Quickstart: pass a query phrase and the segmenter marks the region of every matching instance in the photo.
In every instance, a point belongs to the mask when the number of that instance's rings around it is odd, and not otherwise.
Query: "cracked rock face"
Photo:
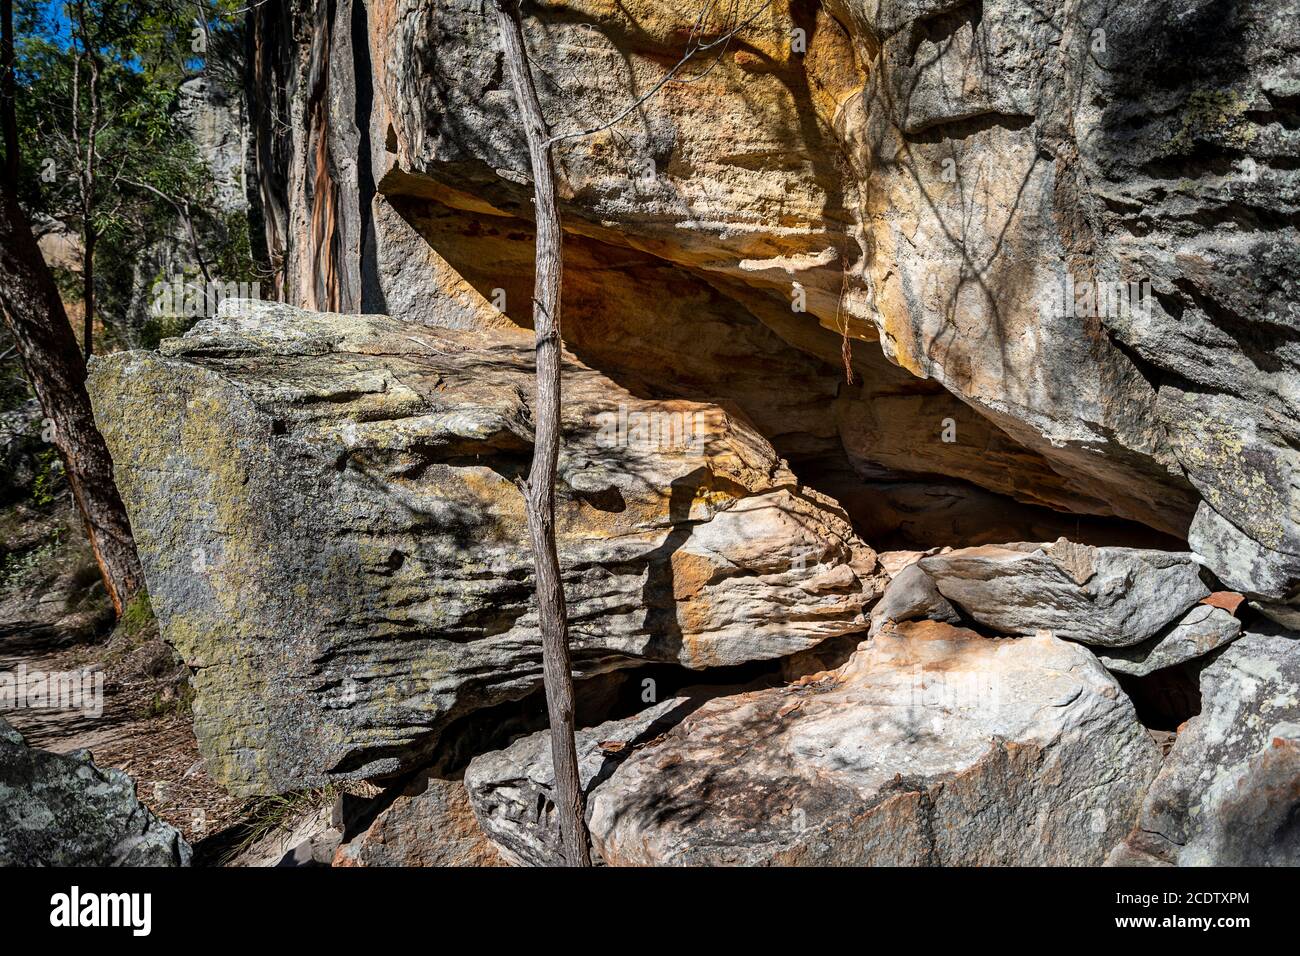
[[[123,770],[97,768],[87,750],[64,755],[28,747],[22,736],[0,717],[0,866],[188,866],[193,853],[179,832],[153,815],[137,798],[135,783]]]
[[[1045,629],[1060,637],[1100,647],[1126,647],[1148,639],[1211,592],[1200,578],[1200,567],[1186,554],[1137,549],[1080,545],[1063,539],[1051,544],[1019,543],[962,549],[920,559],[917,567],[932,578],[940,594],[977,623],[1004,634],[1029,634]]]
[[[1136,827],[1108,861],[1116,865],[1300,865],[1300,693],[1300,634],[1276,629],[1271,633],[1245,633],[1200,673],[1202,712],[1188,721],[1147,794]]]
[[[317,784],[332,776],[369,777],[415,767],[449,721],[471,710],[522,697],[541,686],[540,655],[523,500],[514,479],[526,473],[531,450],[532,340],[516,335],[419,328],[382,316],[346,316],[229,300],[220,315],[153,353],[120,353],[95,361],[90,386],[99,423],[112,453],[163,635],[196,670],[195,731],[214,777],[237,793],[265,792]],[[556,521],[575,670],[580,678],[652,660],[698,669],[782,657],[866,627],[865,611],[884,582],[873,551],[858,538],[833,501],[803,488],[751,425],[713,404],[641,400],[571,358],[564,368],[564,422]]]
[[[937,380],[1067,473],[1107,481],[1113,494],[1185,526],[1196,494],[1225,526],[1193,546],[1223,578],[1240,550],[1267,549],[1260,571],[1281,574],[1288,592],[1297,587],[1297,364],[1298,294],[1293,264],[1299,247],[1296,99],[1300,91],[1300,28],[1282,0],[1237,6],[1208,0],[1159,0],[1139,5],[934,2],[844,3],[861,45],[878,42],[866,93],[842,118],[870,190],[867,269],[875,280],[881,345],[901,365]],[[1069,308],[1064,290],[1094,283],[1150,283],[1137,308]]]
[[[1088,865],[1100,863],[1135,820],[1143,793],[1159,768],[1159,751],[1118,686],[1086,648],[1047,636],[995,640],[938,622],[918,622],[885,629],[838,671],[814,675],[794,685],[704,700],[684,698],[665,701],[634,718],[580,732],[579,747],[594,849],[606,864]],[[557,859],[549,738],[544,732],[472,761],[465,778],[476,813],[488,836],[522,863],[547,863]]]
[[[1099,660],[1112,672],[1141,677],[1162,669],[1202,657],[1234,640],[1241,632],[1241,622],[1228,611],[1202,603],[1195,606],[1173,625],[1144,642],[1126,647],[1098,650]]]
[[[671,84],[617,127],[558,145],[559,194],[567,237],[578,247],[567,307],[574,315],[636,313],[638,332],[679,326],[672,302],[715,292],[714,315],[756,317],[793,347],[834,367],[841,332],[855,340],[860,386],[840,392],[813,443],[837,437],[860,475],[891,469],[957,477],[1028,503],[1138,521],[1182,539],[1194,515],[1193,548],[1232,589],[1283,608],[1300,592],[1298,322],[1300,29],[1287,1],[1153,0],[1142,5],[888,0],[777,1],[766,7],[722,58],[689,83]],[[392,314],[442,325],[501,324],[486,300],[505,288],[514,322],[527,321],[516,263],[530,233],[526,156],[492,21],[476,0],[342,0],[316,15],[298,0],[285,28],[267,10],[253,13],[258,52],[282,79],[254,114],[269,131],[290,128],[286,167],[267,169],[267,181],[293,184],[274,213],[268,244],[286,259],[285,292],[295,304]],[[660,80],[686,48],[695,12],[650,0],[562,0],[527,7],[524,26],[545,112],[557,133],[580,130],[615,117]],[[832,384],[821,367],[765,407],[751,380],[735,385],[752,419],[811,421]],[[633,259],[679,293],[630,297],[600,281]],[[636,362],[593,328],[587,340],[606,369]],[[700,352],[725,373],[737,364],[716,342]],[[1137,289],[1136,302],[1109,297],[1117,287]],[[372,227],[374,257],[361,255]],[[956,439],[938,440],[947,420]]]

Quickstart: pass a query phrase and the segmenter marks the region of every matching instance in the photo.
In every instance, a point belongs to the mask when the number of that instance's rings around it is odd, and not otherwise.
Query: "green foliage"
[[[236,74],[242,50],[241,5],[229,0],[94,0],[63,6],[32,0],[18,0],[15,11],[17,99],[20,151],[19,195],[39,229],[80,237],[82,248],[95,237],[96,315],[109,327],[142,310],[137,266],[163,241],[192,261],[190,224],[213,276],[236,281],[255,268],[247,236],[247,217],[220,209],[211,174],[178,114],[181,82],[201,70],[213,75]],[[57,277],[66,302],[82,299],[80,272],[61,269]],[[97,166],[93,186],[84,175],[92,142]],[[93,74],[99,108],[90,93]]]
[[[166,314],[157,315],[150,314],[146,319],[137,337],[136,346],[143,349],[156,350],[163,339],[182,337],[199,319]]]
[[[62,463],[55,448],[47,448],[36,456],[37,472],[32,488],[32,502],[38,507],[46,507],[52,504],[63,485]]]
[[[216,244],[214,272],[228,282],[256,282],[267,281],[269,277],[261,273],[253,253],[249,217],[242,213],[227,213],[223,218],[220,242]]]
[[[33,394],[22,370],[16,351],[0,362],[0,413],[12,411],[23,405]],[[0,337],[0,354],[10,350],[12,340],[6,334]]]

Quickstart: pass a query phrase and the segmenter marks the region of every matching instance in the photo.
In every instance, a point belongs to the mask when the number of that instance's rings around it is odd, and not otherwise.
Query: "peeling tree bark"
[[[567,615],[554,535],[555,485],[560,436],[561,376],[560,293],[562,278],[561,228],[555,193],[555,174],[549,134],[528,63],[517,0],[494,0],[505,59],[526,133],[533,176],[536,229],[536,258],[533,314],[536,340],[536,395],[534,453],[525,490],[528,523],[536,571],[536,584],[543,653],[544,684],[550,724],[557,813],[566,863],[571,866],[591,866],[589,839],[584,817],[584,801],[578,771],[574,730],[574,694],[567,633]]]

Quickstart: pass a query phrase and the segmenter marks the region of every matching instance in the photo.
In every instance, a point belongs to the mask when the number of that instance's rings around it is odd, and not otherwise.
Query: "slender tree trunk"
[[[92,228],[87,228],[84,233],[83,242],[82,275],[83,303],[84,307],[83,324],[83,342],[84,360],[88,362],[93,353],[93,338],[94,332],[93,319],[95,308],[95,292],[94,255],[98,236]]]
[[[110,598],[118,615],[144,582],[128,520],[114,481],[111,457],[95,424],[85,384],[86,368],[57,288],[15,193],[18,164],[17,130],[13,106],[13,74],[12,0],[0,0],[0,62],[4,94],[0,106],[4,137],[6,178],[0,186],[0,306],[42,410],[52,426],[52,439],[62,458],[66,474]]]
[[[574,695],[567,632],[566,604],[560,574],[554,531],[555,485],[560,436],[561,376],[560,293],[562,277],[561,227],[555,195],[555,174],[548,129],[528,65],[517,0],[494,0],[506,63],[513,84],[528,143],[535,190],[536,248],[534,311],[537,386],[534,453],[525,490],[528,523],[536,571],[536,584],[543,653],[544,684],[549,714],[557,809],[565,860],[569,866],[591,866],[589,839],[584,817],[584,798],[579,779],[574,732]]]
[[[93,353],[93,333],[96,302],[94,284],[94,256],[99,232],[94,221],[97,166],[97,135],[100,130],[101,108],[99,83],[101,70],[99,55],[87,27],[87,11],[83,0],[79,0],[76,7],[78,14],[75,34],[79,36],[82,48],[81,55],[86,57],[90,70],[88,85],[89,109],[80,182],[83,256],[82,280],[84,309],[83,328],[84,359],[88,361]],[[74,87],[73,113],[74,133],[77,120],[78,101]]]

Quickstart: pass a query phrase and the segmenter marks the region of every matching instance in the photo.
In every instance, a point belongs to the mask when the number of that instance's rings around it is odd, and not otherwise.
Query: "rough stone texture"
[[[1236,548],[1270,548],[1294,589],[1300,513],[1297,509],[1298,293],[1295,274],[1300,142],[1295,110],[1300,87],[1300,26],[1282,1],[1233,4],[1210,0],[1159,0],[1141,5],[1049,4],[1044,8],[1007,0],[982,3],[978,19],[965,4],[878,4],[875,25],[888,16],[901,28],[883,41],[874,76],[878,91],[862,108],[884,128],[865,145],[903,161],[872,165],[879,245],[872,269],[882,277],[881,340],[907,365],[936,377],[982,410],[1016,419],[1011,432],[1036,448],[1024,425],[1063,445],[1058,455],[1100,451],[1106,472],[1176,464],[1206,503],[1229,524],[1215,547],[1193,544],[1222,577]],[[1036,302],[1066,276],[1151,282],[1150,308],[1089,319],[1040,315]],[[926,83],[960,75],[964,86],[925,96]],[[1153,509],[1183,513],[1185,495],[1173,493]],[[943,184],[941,160],[955,156],[958,182]],[[1133,476],[1133,495],[1155,487],[1150,477]]]
[[[1137,826],[1110,859],[1111,864],[1246,865],[1300,865],[1300,650],[1300,635],[1280,630],[1270,633],[1245,633],[1201,672],[1202,712],[1187,722],[1148,793]]]
[[[499,850],[503,858],[514,865],[550,866],[562,860],[559,829],[553,800],[554,776],[549,730],[523,737],[503,750],[480,755],[466,769],[464,781],[474,812],[483,831]],[[609,721],[576,732],[580,784],[589,797],[595,784],[606,779],[624,758],[629,748],[655,738],[701,702],[697,699],[685,696],[667,699],[630,718]]]
[[[329,776],[366,777],[412,769],[449,720],[474,709],[524,696],[541,685],[541,671],[522,495],[515,484],[531,453],[532,342],[517,335],[423,329],[380,316],[348,316],[226,300],[221,316],[164,345],[161,353],[120,353],[94,362],[90,386],[99,424],[112,451],[162,632],[194,668],[196,734],[214,777],[240,793],[315,785]],[[570,358],[565,366],[565,433],[559,468],[557,527],[576,673],[581,677],[653,660],[697,669],[781,657],[866,626],[865,610],[884,582],[873,551],[859,540],[834,502],[803,488],[752,426],[714,405],[641,400]]]
[[[440,779],[422,774],[405,787],[389,806],[382,810],[366,830],[338,848],[333,860],[333,866],[385,866],[476,867],[504,865],[501,855],[484,834],[475,817],[464,784],[460,781]]]
[[[1286,0],[1157,0],[1137,6],[1010,0],[829,0],[825,3],[776,1],[721,56],[687,67],[695,81],[669,85],[616,128],[560,144],[560,195],[568,234],[595,243],[607,269],[631,249],[655,258],[687,284],[703,281],[724,292],[733,315],[784,316],[783,337],[826,361],[841,330],[857,340],[862,385],[840,394],[833,422],[854,465],[958,476],[1022,500],[1093,514],[1125,516],[1181,537],[1199,503],[1227,525],[1196,549],[1223,576],[1242,550],[1263,549],[1260,568],[1292,595],[1300,584],[1298,486],[1300,296],[1293,270],[1298,241],[1300,30]],[[283,255],[291,302],[425,316],[418,289],[441,290],[448,261],[484,296],[514,280],[463,267],[462,242],[423,224],[450,211],[467,231],[487,223],[527,240],[527,164],[508,84],[483,58],[497,48],[494,25],[477,0],[344,0],[316,9],[301,1],[254,13],[256,50],[269,67],[255,121],[268,130],[267,181],[285,184],[269,243]],[[648,0],[558,0],[527,8],[525,24],[547,114],[560,133],[612,119],[659,80],[687,47],[696,11]],[[1139,309],[1081,310],[1044,306],[1071,282],[1150,282]],[[914,376],[911,388],[879,363],[882,354]],[[791,49],[793,26],[805,30],[807,51]],[[646,321],[672,324],[660,299]],[[806,313],[789,310],[797,285],[806,298]],[[947,419],[957,424],[953,442],[938,438]],[[468,303],[459,322],[483,311]]]
[[[1287,626],[1295,627],[1300,621],[1300,556],[1273,550],[1240,533],[1235,526],[1202,501],[1193,521],[1189,534],[1189,542],[1204,562],[1215,570],[1217,576],[1228,586],[1248,596],[1259,599],[1257,604],[1265,613]],[[1293,493],[1288,505],[1280,501],[1274,503],[1278,509],[1296,510],[1296,499]]]
[[[872,609],[870,633],[873,637],[890,622],[899,623],[919,619],[926,619],[955,623],[960,622],[960,615],[947,599],[939,591],[932,577],[917,564],[913,563],[906,566],[892,578],[881,599]]]
[[[1129,828],[1159,763],[1158,750],[1117,685],[1086,648],[1047,636],[994,640],[940,623],[918,622],[886,629],[839,670],[807,678],[793,686],[701,700],[668,700],[632,719],[602,725],[578,735],[594,847],[606,864],[955,864],[1097,864]],[[546,863],[556,859],[548,737],[543,732],[473,761],[465,778],[478,818],[491,838],[524,863]]]
[[[882,468],[957,476],[1034,504],[1130,518],[1182,537],[1201,495],[1229,496],[1243,474],[1288,495],[1287,414],[1270,417],[1255,457],[1235,465],[1226,447],[1207,464],[1199,432],[1272,415],[1264,410],[1286,388],[1295,295],[1280,251],[1295,244],[1294,96],[1296,36],[1275,0],[1255,4],[1217,44],[1204,41],[1201,23],[1218,21],[1217,0],[1161,0],[1148,15],[1056,0],[1031,11],[1016,0],[930,3],[776,0],[710,68],[708,56],[615,128],[559,146],[564,228],[595,260],[568,271],[571,278],[617,277],[629,256],[649,260],[681,290],[711,286],[728,322],[757,320],[824,365],[771,393],[773,405],[834,392],[839,333],[863,340],[854,357],[861,385],[843,389],[814,439],[832,427],[863,478]],[[463,325],[496,320],[481,300],[505,288],[516,320],[527,310],[515,264],[529,237],[527,163],[508,85],[482,58],[496,48],[495,25],[476,0],[347,0],[315,9],[300,1],[253,12],[255,61],[263,65],[254,112],[263,180],[273,185],[267,236],[291,302]],[[544,108],[560,133],[615,117],[682,55],[696,13],[649,0],[556,0],[524,11]],[[1122,278],[1155,283],[1153,317],[1040,315],[1040,300],[1070,275],[1079,280]],[[622,295],[615,283],[596,298],[566,297],[569,315],[631,314],[642,327],[677,328],[671,297]],[[1243,400],[1250,408],[1181,415],[1188,382]],[[702,335],[700,360],[726,372],[725,341]],[[606,337],[599,367],[629,369],[631,356]],[[1274,316],[1252,319],[1251,282]],[[791,49],[791,26],[805,30],[807,51]],[[460,306],[428,308],[451,289]],[[1232,163],[1259,173],[1237,183]],[[1110,38],[1094,52],[1096,28]]]
[[[1300,826],[1297,822],[1297,812],[1300,808],[1300,740],[1276,736],[1262,750],[1234,768],[1232,772],[1215,781],[1206,797],[1213,811],[1179,854],[1179,864],[1185,866],[1300,866]]]
[[[807,484],[840,500],[867,536],[905,530],[889,547],[1073,539],[1185,551],[1275,621],[1300,627],[1300,148],[1300,27],[1288,0],[1159,0],[1129,5],[1053,0],[775,0],[713,61],[707,56],[616,127],[556,147],[566,239],[565,344],[640,401],[696,401],[752,425]],[[359,360],[354,391],[286,399],[256,440],[282,444],[250,498],[268,514],[264,539],[227,532],[249,521],[204,514],[159,547],[213,553],[248,547],[265,563],[245,580],[221,582],[227,607],[190,629],[200,683],[254,691],[235,720],[199,715],[244,787],[324,773],[357,774],[406,766],[453,713],[536,686],[531,644],[496,654],[528,621],[522,608],[527,563],[479,537],[410,547],[427,529],[395,517],[396,496],[367,501],[350,483],[378,456],[382,481],[428,504],[423,467],[468,471],[468,461],[434,460],[407,436],[324,469],[346,414],[383,415],[403,394],[386,372]],[[268,240],[280,290],[293,304],[392,316],[504,342],[528,323],[532,230],[525,148],[489,11],[480,0],[287,0],[250,10],[254,126]],[[1192,635],[1178,621],[1206,591],[1185,554],[1026,545],[920,562],[923,569],[967,562],[937,590],[984,626],[1018,634],[1044,630],[1106,648],[1113,665],[1139,672],[1214,645],[1222,662],[1228,626]],[[613,574],[642,588],[591,577],[593,544],[574,544],[573,588],[613,597],[580,621],[580,674],[638,659],[738,661],[706,627],[700,644],[652,636],[670,619],[684,639],[698,630],[678,585],[730,591],[726,607],[750,607],[744,588],[771,585],[695,562],[693,547],[766,568],[784,534],[770,527],[751,548],[725,527],[770,492],[764,486],[709,521],[647,518],[666,535]],[[560,133],[600,123],[653,87],[691,41],[696,8],[646,0],[550,0],[525,6],[525,29],[546,113]],[[353,507],[368,551],[347,567],[316,565],[286,593],[281,565],[302,566],[304,529],[327,528],[320,555],[334,555],[338,526],[320,516]],[[465,668],[417,707],[431,687],[397,678],[443,667],[418,658],[437,601],[458,629]],[[223,383],[152,399],[166,417],[186,403],[186,425],[163,424],[169,436],[215,419],[206,402],[233,390],[222,378],[241,356],[173,356]],[[574,483],[565,502],[576,529],[599,512],[600,546],[645,540],[633,514],[608,511],[607,487]],[[420,577],[466,547],[488,558],[469,605]],[[1094,540],[1044,508],[1141,522],[1180,541]],[[1081,311],[1063,295],[1092,281],[1149,283],[1135,309]],[[1259,743],[1242,786],[1275,794],[1290,752]],[[169,549],[168,588],[211,607],[207,575],[186,571],[190,551]],[[521,430],[487,424],[494,468],[525,454]],[[479,489],[454,499],[470,509],[489,499],[511,542],[519,530],[499,492]],[[815,660],[828,645],[800,638],[770,652]],[[212,622],[246,617],[245,632],[211,638]],[[838,557],[816,566],[860,580],[852,559]],[[275,357],[287,366],[336,361],[326,354]],[[734,626],[762,633],[769,605]],[[851,383],[841,367],[840,335],[852,340]],[[323,713],[308,732],[283,714]],[[242,499],[187,487],[194,502]],[[807,50],[791,47],[794,26],[806,31]],[[397,426],[363,420],[366,437]],[[485,465],[481,478],[495,489],[505,480]],[[171,478],[171,461],[139,472]],[[684,479],[655,471],[656,488]],[[702,36],[725,29],[706,16]]]
[[[1050,544],[1020,543],[962,549],[921,559],[916,566],[932,577],[940,593],[974,621],[1004,634],[1030,634],[1044,629],[1064,638],[1102,647],[1126,647],[1150,638],[1210,592],[1199,576],[1200,571],[1189,555],[1158,551],[1081,545],[1062,539]]]
[[[1135,676],[1144,676],[1157,670],[1190,661],[1203,656],[1235,639],[1241,633],[1241,622],[1228,611],[1202,603],[1197,605],[1164,632],[1136,645],[1099,651],[1098,656],[1103,665],[1112,672]]]
[[[187,129],[201,159],[209,170],[215,203],[224,212],[247,211],[249,207],[245,184],[245,165],[248,158],[250,134],[244,99],[239,90],[231,87],[232,77],[202,74],[188,79],[180,85],[178,93],[177,121]]]
[[[159,820],[137,799],[135,782],[124,771],[96,767],[88,750],[65,755],[30,748],[19,733],[0,717],[0,866],[189,866],[192,849],[174,828]]]

